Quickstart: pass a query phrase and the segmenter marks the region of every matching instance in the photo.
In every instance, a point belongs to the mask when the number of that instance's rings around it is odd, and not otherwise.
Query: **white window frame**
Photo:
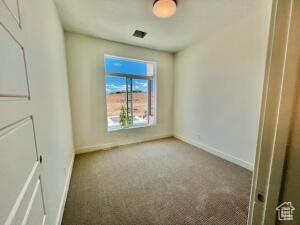
[[[143,60],[131,58],[117,56],[106,54],[104,54],[104,77],[108,76],[113,77],[121,77],[135,79],[146,80],[153,81],[154,86],[153,89],[153,94],[149,90],[149,84],[147,85],[148,87],[148,109],[147,114],[148,120],[148,124],[144,125],[130,125],[114,129],[110,129],[108,125],[108,115],[107,104],[107,100],[105,100],[106,105],[106,109],[107,131],[110,132],[118,131],[122,130],[139,128],[146,127],[156,126],[157,124],[157,63],[152,61]],[[106,73],[105,64],[105,59],[107,58],[112,58],[130,61],[138,62],[142,62],[148,64],[152,64],[153,66],[153,76],[132,75],[128,74]],[[154,106],[152,114],[149,114],[149,107],[151,110],[151,102],[149,102],[149,97],[151,100],[151,93],[154,97],[153,102],[153,106]],[[128,101],[128,91],[127,78],[126,81],[126,101]],[[153,121],[151,124],[149,121],[149,116],[152,115],[153,113]],[[106,81],[105,84],[105,95],[107,98],[106,87]],[[131,115],[133,115],[133,112],[131,111]],[[130,109],[133,110],[133,107]]]

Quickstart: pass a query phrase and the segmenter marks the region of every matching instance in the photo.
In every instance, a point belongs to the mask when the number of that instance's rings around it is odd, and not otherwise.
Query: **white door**
[[[41,170],[42,156],[36,145],[33,108],[30,98],[30,82],[26,60],[26,53],[27,49],[26,40],[26,30],[22,26],[22,10],[19,6],[18,0],[0,0],[0,225],[40,225],[45,224],[46,216],[41,178],[42,176]]]

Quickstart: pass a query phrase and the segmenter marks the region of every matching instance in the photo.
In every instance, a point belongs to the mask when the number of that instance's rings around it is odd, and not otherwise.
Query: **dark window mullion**
[[[130,78],[130,88],[131,86],[130,90],[131,88],[131,94],[130,92],[131,96],[131,125],[133,125],[133,89],[132,82],[132,78]]]
[[[133,91],[132,82],[132,78],[130,78],[126,77],[126,92],[127,100],[126,98],[127,106],[127,118],[130,117],[131,121],[130,120],[130,125],[133,125]]]
[[[125,81],[126,79],[126,107],[127,111],[126,109],[127,119],[129,115],[129,113],[128,115],[129,103],[128,88],[128,78],[126,77]]]
[[[151,80],[148,80],[148,113],[147,117],[148,123],[148,125],[150,121],[149,120],[149,116],[152,115],[152,111],[151,107],[152,103],[151,100],[152,102],[151,95],[152,97],[151,89],[152,91],[151,83],[152,85]]]

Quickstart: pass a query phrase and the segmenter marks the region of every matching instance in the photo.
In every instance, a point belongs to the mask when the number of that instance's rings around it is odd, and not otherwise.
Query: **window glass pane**
[[[154,64],[152,63],[145,62],[105,56],[105,71],[106,91],[107,113],[108,129],[109,131],[122,129],[123,128],[127,128],[151,125],[155,124],[156,117],[155,112],[156,108],[155,83],[155,76]]]
[[[106,76],[106,91],[107,113],[107,118],[109,131],[110,130],[122,128],[121,127],[123,121],[122,120],[120,124],[120,115],[124,114],[124,110],[126,114],[127,103],[126,90],[126,78],[122,77],[116,77]]]
[[[122,74],[133,75],[148,76],[152,76],[154,73],[154,69],[153,64],[144,62],[128,60],[119,58],[107,57],[105,57],[105,68],[106,74]]]
[[[148,80],[136,79],[132,79],[133,91],[132,95],[133,99],[133,124],[134,126],[138,126],[147,125],[148,123]]]
[[[154,84],[154,80],[150,80],[148,84],[149,84],[148,91],[150,92],[149,95],[149,100],[150,102],[148,103],[150,107],[149,118],[149,124],[155,124],[155,103],[156,105],[155,100],[155,92],[154,88],[155,88]]]

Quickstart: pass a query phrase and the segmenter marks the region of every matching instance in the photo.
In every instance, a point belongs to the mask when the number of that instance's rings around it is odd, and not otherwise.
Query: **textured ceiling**
[[[210,33],[218,30],[225,26],[229,26],[237,21],[254,14],[265,7],[270,0],[178,0],[178,6],[176,14],[172,17],[165,19],[161,19],[154,16],[152,12],[152,8],[153,0],[55,0],[59,13],[61,19],[65,30],[81,33],[109,40],[160,50],[171,52],[176,52],[201,39],[207,37]],[[148,33],[144,39],[141,39],[131,36],[136,29],[144,31]]]

